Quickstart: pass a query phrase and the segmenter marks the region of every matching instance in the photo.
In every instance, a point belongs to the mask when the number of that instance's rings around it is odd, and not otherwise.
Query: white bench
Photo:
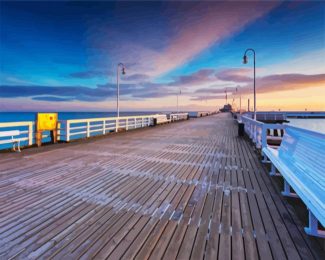
[[[156,123],[159,124],[169,123],[170,121],[169,119],[168,121],[167,115],[157,115],[153,117],[156,119]]]
[[[13,150],[18,152],[22,151],[20,149],[20,140],[18,139],[13,138],[20,135],[20,131],[18,130],[12,130],[10,131],[0,131],[0,137],[11,137],[10,141],[8,142],[13,144]],[[6,143],[8,143],[7,141]]]
[[[269,147],[263,148],[263,154],[268,157],[272,164],[270,175],[276,175],[276,168],[284,178],[284,191],[281,193],[286,196],[296,197],[300,197],[307,207],[309,212],[309,227],[305,227],[305,232],[310,235],[321,237],[325,238],[325,231],[319,230],[318,225],[318,221],[324,228],[325,224],[325,134],[318,133],[298,128],[287,126],[285,132],[283,139],[279,148],[275,149]],[[291,186],[295,193],[291,192],[290,188]]]

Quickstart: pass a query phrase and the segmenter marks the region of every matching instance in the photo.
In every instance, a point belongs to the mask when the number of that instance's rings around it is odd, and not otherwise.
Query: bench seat
[[[9,131],[0,131],[0,137],[11,137],[11,139],[9,140],[0,141],[0,144],[12,143],[13,145],[13,150],[16,151],[20,152],[20,139],[18,138],[13,138],[20,135],[20,131],[18,130],[11,130]],[[16,147],[17,144],[17,149]]]
[[[272,168],[276,168],[284,178],[285,184],[285,189],[283,194],[289,196],[293,194],[290,191],[290,186],[306,205],[310,213],[310,217],[315,218],[325,227],[325,142],[325,135],[289,126],[286,129],[281,145],[277,150],[270,147],[263,148],[263,154],[268,157],[272,164]],[[317,233],[314,228],[311,232],[310,228],[306,229],[307,233],[314,235],[321,236],[325,235],[323,231],[317,230]]]

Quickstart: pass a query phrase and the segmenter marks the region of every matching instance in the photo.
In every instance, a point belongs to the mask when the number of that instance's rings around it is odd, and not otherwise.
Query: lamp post
[[[123,63],[119,63],[117,66],[117,116],[119,119],[119,69],[121,68],[122,75],[125,75],[126,74],[125,69],[125,67]]]
[[[250,51],[253,52],[254,62],[254,120],[256,120],[256,65],[255,50],[251,48],[247,48],[245,52],[243,58],[243,63],[246,64],[248,63],[247,51],[248,52]]]

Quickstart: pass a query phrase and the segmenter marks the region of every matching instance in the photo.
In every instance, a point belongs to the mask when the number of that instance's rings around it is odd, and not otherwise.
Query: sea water
[[[98,118],[114,117],[116,116],[116,112],[58,112],[58,116],[59,120],[79,119]],[[12,122],[31,121],[35,121],[36,119],[37,112],[0,112],[0,122]],[[134,112],[120,112],[120,116],[132,116],[141,115],[156,114],[159,112],[145,111],[136,112],[132,111]]]
[[[290,122],[288,124],[293,126],[302,128],[314,131],[324,133],[325,135],[325,118],[316,119],[314,118],[308,118],[300,119],[292,118],[288,118],[286,119]]]

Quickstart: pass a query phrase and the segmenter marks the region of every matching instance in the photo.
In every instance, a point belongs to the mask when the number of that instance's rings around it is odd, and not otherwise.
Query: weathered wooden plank
[[[37,150],[25,150],[21,155],[11,154],[0,160],[0,219],[0,258],[14,257],[20,259],[32,258],[55,259],[87,258],[112,259],[145,259],[150,257],[154,259],[218,259],[249,259],[316,258],[320,255],[304,233],[301,225],[287,203],[281,198],[257,155],[247,141],[236,136],[236,126],[231,118],[225,114],[181,123],[130,132],[63,146],[59,149],[48,147]]]

